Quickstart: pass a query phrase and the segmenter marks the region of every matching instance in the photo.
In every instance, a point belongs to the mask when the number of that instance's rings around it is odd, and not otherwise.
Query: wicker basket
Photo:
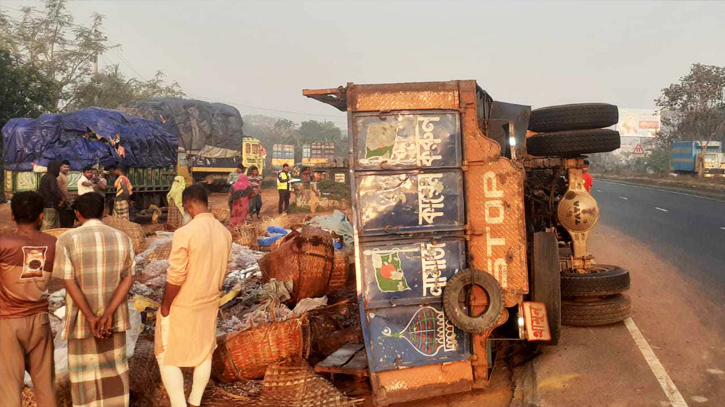
[[[224,223],[228,222],[230,218],[230,211],[228,207],[220,207],[218,208],[214,208],[213,207],[212,212],[215,217],[219,222]]]
[[[262,378],[268,366],[286,360],[292,360],[309,357],[310,338],[308,318],[304,317],[257,326],[245,331],[223,335],[217,338],[218,347],[213,356],[212,372],[215,378],[222,382],[229,382]]]
[[[327,407],[349,407],[363,404],[363,399],[354,400],[347,397],[338,390],[334,385],[315,373],[306,361],[296,361],[283,364],[270,365],[265,374],[262,395],[255,405],[262,406],[291,406],[310,407],[314,406]]]
[[[51,229],[43,231],[43,233],[50,235],[57,238],[58,237],[67,231],[72,230],[72,228],[57,228],[55,229]]]
[[[145,250],[147,246],[145,233],[142,227],[138,224],[120,217],[108,216],[103,219],[103,223],[107,225],[123,232],[131,239],[135,253],[140,253]]]
[[[233,233],[235,242],[243,246],[253,247],[257,245],[257,228],[253,225],[243,225],[235,227],[235,233]]]
[[[320,235],[312,229],[303,228],[302,233],[285,240],[279,248],[273,250],[262,258],[259,263],[265,281],[275,278],[281,281],[293,281],[294,287],[291,303],[295,303],[301,299],[320,297],[328,291],[328,285],[332,268],[334,252],[330,236]]]
[[[348,259],[347,254],[340,250],[336,250],[334,254],[332,273],[331,272],[329,283],[329,290],[335,290],[343,288],[346,286],[348,278]]]
[[[165,242],[157,245],[153,250],[146,258],[147,261],[156,260],[164,260],[169,259],[172,247],[173,242],[169,241],[170,242]]]

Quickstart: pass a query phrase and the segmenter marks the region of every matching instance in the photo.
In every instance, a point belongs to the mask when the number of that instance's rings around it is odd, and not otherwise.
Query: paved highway
[[[598,263],[617,264],[631,271],[632,287],[629,293],[633,303],[633,318],[625,323],[595,328],[564,327],[560,346],[547,348],[533,362],[537,390],[534,405],[544,406],[725,406],[725,250],[725,202],[684,194],[595,180],[593,194],[599,202],[601,218],[591,237],[590,248]]]

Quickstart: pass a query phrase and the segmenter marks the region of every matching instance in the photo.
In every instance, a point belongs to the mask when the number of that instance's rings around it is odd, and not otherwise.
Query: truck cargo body
[[[271,165],[272,170],[280,170],[284,164],[288,164],[291,167],[295,165],[295,149],[293,145],[281,144],[274,144],[273,147]]]
[[[336,147],[335,143],[329,142],[316,142],[314,143],[302,145],[302,159],[301,164],[304,166],[314,167],[323,166],[328,166],[336,161]]]
[[[725,170],[722,166],[722,151],[721,143],[717,141],[711,141],[703,143],[696,141],[677,141],[672,144],[670,166],[670,170],[675,173],[694,174],[698,173],[698,166],[697,161],[698,157],[702,152],[703,147],[707,145],[704,157],[704,172],[705,176],[723,175]]]
[[[55,160],[69,160],[71,168],[69,175],[69,191],[73,196],[77,190],[77,183],[83,168],[92,166],[102,170],[118,166],[126,167],[128,176],[134,187],[133,196],[136,211],[146,209],[149,205],[166,206],[166,197],[176,173],[178,137],[164,130],[159,123],[141,118],[125,115],[118,111],[95,108],[89,108],[63,114],[45,114],[36,119],[18,118],[10,120],[2,129],[4,145],[6,194],[36,190],[49,162]],[[114,179],[112,175],[107,177],[108,183],[107,197],[111,199],[115,194]]]

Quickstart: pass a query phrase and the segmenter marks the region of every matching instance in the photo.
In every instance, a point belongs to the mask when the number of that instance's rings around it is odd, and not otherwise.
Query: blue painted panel
[[[459,112],[423,112],[411,111],[382,114],[372,113],[357,113],[353,115],[353,131],[355,155],[355,170],[380,170],[426,168],[457,167],[461,165],[461,138]]]
[[[360,251],[364,296],[368,310],[373,308],[436,302],[440,302],[446,282],[458,271],[465,268],[465,242],[463,238],[443,238],[441,239],[415,239],[364,243],[360,243]]]
[[[470,340],[468,335],[455,328],[444,316],[442,304],[413,305],[368,310],[365,316],[368,334],[368,347],[371,372],[388,370],[468,359],[470,355]]]
[[[381,174],[371,172],[365,173],[356,173],[357,223],[361,236],[371,236],[418,232],[463,230],[464,226],[464,200],[462,172],[458,170],[446,170],[432,171],[423,172],[415,171]]]

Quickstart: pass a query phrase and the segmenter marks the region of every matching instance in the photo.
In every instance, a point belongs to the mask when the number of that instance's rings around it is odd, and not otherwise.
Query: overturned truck
[[[362,85],[303,91],[304,95],[348,112],[348,127],[351,141],[350,166],[354,218],[357,288],[370,379],[376,404],[381,405],[486,387],[500,341],[519,339],[554,344],[559,340],[562,312],[561,283],[566,276],[569,287],[592,287],[592,275],[611,275],[612,267],[595,265],[586,249],[587,235],[598,219],[598,207],[582,184],[583,154],[610,151],[619,147],[619,135],[615,131],[595,129],[616,123],[618,117],[610,117],[611,105],[566,107],[550,112],[531,112],[530,107],[494,101],[475,81],[453,81],[447,82]],[[583,305],[586,323],[597,326],[600,303],[612,300],[611,294],[596,293],[580,304],[573,295],[564,301]],[[627,308],[613,317],[621,321],[630,312]],[[619,287],[617,302],[630,282],[626,273],[626,286]],[[537,134],[530,121],[548,132]],[[543,157],[526,150],[529,144]]]

